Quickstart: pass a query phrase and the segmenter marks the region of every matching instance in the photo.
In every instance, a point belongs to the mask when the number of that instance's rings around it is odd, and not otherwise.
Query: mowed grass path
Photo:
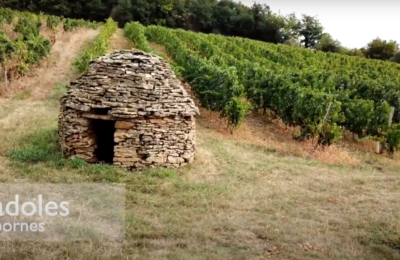
[[[0,109],[0,181],[4,183],[29,182],[62,183],[103,182],[125,183],[127,188],[126,205],[125,241],[121,244],[101,242],[85,243],[54,243],[0,242],[0,259],[399,259],[400,235],[400,180],[398,172],[366,165],[361,167],[331,166],[312,160],[280,155],[260,145],[225,138],[208,128],[207,121],[200,116],[197,126],[197,157],[193,164],[179,170],[167,169],[157,169],[131,173],[102,165],[89,165],[80,161],[62,159],[57,142],[58,97],[65,90],[59,85],[41,100],[1,100]]]

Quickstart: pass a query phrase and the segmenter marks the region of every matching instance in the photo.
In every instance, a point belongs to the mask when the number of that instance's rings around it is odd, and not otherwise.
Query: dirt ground
[[[131,42],[128,38],[124,37],[124,33],[122,29],[118,29],[114,35],[112,36],[110,46],[110,51],[119,50],[129,50],[133,48],[134,47],[132,41]]]

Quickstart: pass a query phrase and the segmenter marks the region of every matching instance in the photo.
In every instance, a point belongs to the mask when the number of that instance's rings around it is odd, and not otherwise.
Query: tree
[[[195,31],[207,32],[211,32],[212,30],[212,26],[215,22],[214,23],[213,10],[215,4],[214,0],[190,0],[192,1],[188,1],[188,10],[190,14],[189,16],[191,25]]]
[[[384,60],[388,60],[393,57],[398,50],[398,44],[394,41],[390,40],[390,41],[383,40],[378,37],[370,42],[368,44],[365,49],[365,51],[366,57],[374,59]]]
[[[111,13],[111,17],[115,20],[118,21],[120,26],[123,26],[125,23],[133,20],[132,10],[133,8],[132,4],[130,0],[119,0],[118,3],[118,5],[113,9]]]
[[[299,43],[299,34],[300,22],[296,16],[295,13],[293,13],[286,16],[281,17],[283,23],[280,29],[281,42],[284,43],[291,43],[288,45],[294,44],[299,47],[298,41]]]
[[[400,63],[400,51],[396,53],[390,60],[397,63]]]
[[[331,52],[336,53],[340,52],[341,48],[341,45],[339,41],[333,39],[331,35],[327,33],[324,33],[321,38],[317,45],[317,49],[324,52]]]
[[[302,17],[301,21],[299,24],[299,33],[303,38],[301,41],[303,44],[305,48],[315,49],[317,46],[318,42],[321,38],[323,33],[323,27],[320,23],[316,17],[314,17],[303,14]]]
[[[236,17],[238,13],[238,9],[236,8],[237,4],[230,0],[220,0],[216,5],[213,12],[214,22],[214,23],[213,27],[225,35],[232,35],[235,26],[234,21],[235,23],[235,17]]]
[[[187,26],[186,21],[187,23],[187,17],[188,15],[185,6],[185,0],[167,0],[171,2],[166,5],[164,4],[162,8],[164,10],[163,12],[166,16],[165,20],[166,20],[165,26],[172,28],[186,28]],[[170,4],[170,3],[172,3],[172,8]]]
[[[252,10],[254,22],[254,30],[253,35],[248,38],[250,38],[273,43],[279,43],[283,42],[282,38],[283,38],[281,34],[283,30],[282,29],[285,25],[284,19],[279,15],[273,13],[267,5],[263,4],[263,5],[254,3],[252,7]]]
[[[234,31],[237,36],[246,37],[252,38],[250,37],[254,35],[254,31],[255,23],[254,18],[251,13],[243,13],[237,16],[236,16],[234,21],[235,27]]]

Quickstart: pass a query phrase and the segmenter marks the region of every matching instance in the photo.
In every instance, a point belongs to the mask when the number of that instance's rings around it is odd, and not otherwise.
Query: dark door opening
[[[98,146],[95,152],[98,160],[98,162],[110,163],[111,164],[113,163],[114,153],[114,145],[115,121],[101,120],[93,120],[93,130],[96,136],[97,146]]]

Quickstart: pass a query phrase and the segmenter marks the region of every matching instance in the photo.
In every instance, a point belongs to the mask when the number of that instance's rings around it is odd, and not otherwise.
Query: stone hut
[[[101,162],[113,164],[129,170],[136,168],[160,166],[168,166],[177,167],[185,165],[193,161],[196,147],[195,136],[195,116],[199,114],[199,110],[169,66],[163,59],[155,55],[136,50],[129,51],[117,51],[99,58],[91,63],[88,71],[68,86],[66,95],[61,98],[61,110],[59,116],[59,131],[60,141],[64,156],[80,158],[88,162]]]

